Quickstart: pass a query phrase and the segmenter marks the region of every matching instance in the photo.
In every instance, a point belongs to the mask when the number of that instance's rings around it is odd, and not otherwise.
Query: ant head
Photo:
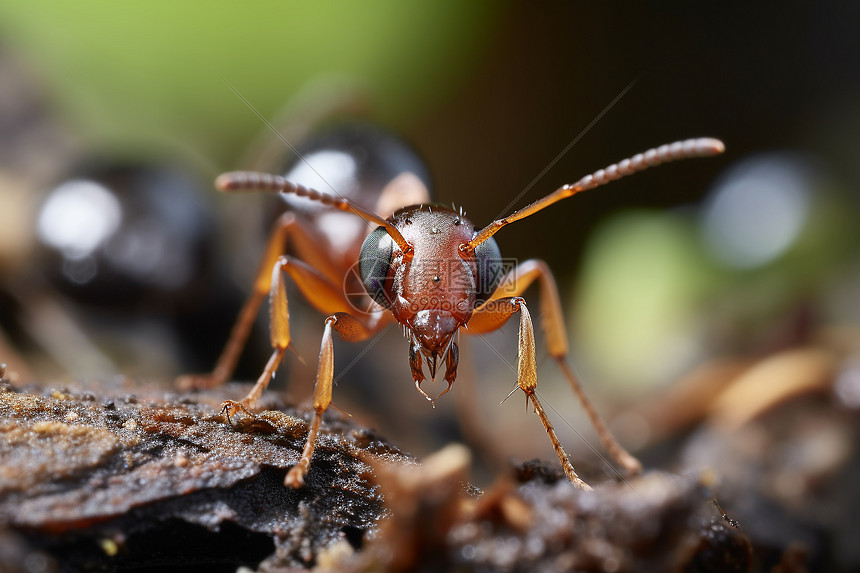
[[[474,225],[461,214],[445,206],[424,204],[399,210],[389,220],[411,247],[411,252],[404,252],[393,240],[385,227],[379,227],[367,237],[361,249],[360,272],[365,289],[374,300],[391,311],[414,345],[424,354],[431,372],[435,373],[435,362],[448,352],[454,333],[469,320],[474,309],[490,297],[501,279],[502,264],[498,246],[491,238],[470,252],[461,249],[474,235]]]

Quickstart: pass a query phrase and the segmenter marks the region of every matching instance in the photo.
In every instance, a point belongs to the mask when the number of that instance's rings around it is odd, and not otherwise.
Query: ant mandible
[[[556,283],[546,263],[534,258],[503,273],[500,251],[492,236],[506,225],[530,216],[567,197],[666,162],[723,153],[723,142],[709,137],[664,144],[592,173],[477,231],[462,213],[431,202],[426,186],[413,174],[406,171],[387,184],[368,208],[342,196],[327,194],[271,174],[252,172],[227,172],[216,178],[215,187],[226,192],[256,190],[306,198],[323,206],[352,214],[377,228],[354,234],[349,244],[320,249],[326,243],[306,219],[287,211],[275,224],[256,275],[253,292],[243,307],[215,369],[210,375],[192,377],[184,383],[209,387],[224,383],[232,373],[263,299],[270,294],[270,336],[273,352],[257,382],[243,400],[222,402],[227,418],[241,411],[249,414],[278,367],[291,341],[288,307],[283,272],[289,274],[302,294],[326,316],[314,389],[314,416],[299,463],[289,469],[284,485],[301,488],[309,468],[323,414],[332,402],[333,366],[332,330],[351,342],[363,341],[395,320],[402,327],[409,343],[408,360],[417,391],[432,401],[421,387],[425,362],[433,379],[442,361],[445,367],[446,394],[456,379],[459,351],[454,335],[461,328],[474,335],[499,330],[514,314],[519,313],[517,382],[538,415],[568,478],[577,486],[590,489],[573,468],[536,393],[537,380],[533,323],[525,301],[520,295],[534,282],[538,281],[548,351],[568,381],[609,453],[630,474],[640,473],[643,465],[617,442],[584,393],[568,360],[568,342]],[[357,256],[362,285],[377,312],[358,314],[340,286]],[[288,241],[298,257],[284,255]]]

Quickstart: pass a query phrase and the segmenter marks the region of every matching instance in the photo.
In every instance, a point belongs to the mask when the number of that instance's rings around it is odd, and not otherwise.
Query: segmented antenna
[[[479,245],[491,237],[500,229],[506,225],[529,216],[559,201],[582,191],[589,190],[627,176],[664,163],[683,159],[712,156],[724,152],[725,146],[720,140],[712,138],[698,138],[685,140],[659,146],[638,154],[586,176],[573,184],[565,185],[544,197],[502,219],[498,219],[479,231],[471,241],[461,246],[463,251],[472,251]]]
[[[313,200],[342,211],[352,213],[367,221],[371,222],[386,228],[388,233],[404,253],[412,253],[412,247],[392,224],[381,217],[362,208],[345,198],[322,193],[314,189],[290,181],[280,176],[261,172],[243,171],[235,171],[221,174],[215,179],[215,186],[218,190],[230,192],[239,191],[259,191],[281,193],[287,193]]]

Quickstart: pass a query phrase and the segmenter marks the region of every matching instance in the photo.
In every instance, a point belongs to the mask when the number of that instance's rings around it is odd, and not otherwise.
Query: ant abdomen
[[[298,155],[277,171],[284,174],[284,178],[294,183],[315,189],[323,193],[345,198],[370,211],[375,211],[380,194],[392,180],[404,173],[411,173],[421,181],[426,189],[431,190],[429,171],[420,157],[402,138],[376,126],[365,123],[352,122],[334,125],[311,136],[296,148]],[[291,208],[313,213],[319,209],[319,204],[309,200],[290,196],[283,196]]]

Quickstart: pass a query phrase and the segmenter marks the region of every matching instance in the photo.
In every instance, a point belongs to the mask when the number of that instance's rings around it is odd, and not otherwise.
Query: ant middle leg
[[[518,335],[517,381],[519,387],[533,405],[560,461],[565,474],[574,485],[590,491],[590,486],[577,475],[556,433],[539,400],[536,392],[537,382],[534,334],[531,317],[523,298],[516,296],[495,299],[476,310],[469,324],[470,331],[477,333],[492,331],[504,325],[517,311],[521,314]],[[474,329],[472,321],[476,321]]]
[[[344,312],[338,312],[326,318],[324,331],[321,343],[317,374],[314,386],[314,398],[313,402],[314,416],[299,462],[291,468],[286,475],[284,483],[287,487],[298,488],[304,485],[306,475],[310,466],[323,414],[332,402],[332,392],[334,381],[333,371],[334,355],[332,336],[332,329],[338,331],[343,339],[352,342],[358,342],[364,340],[379,329],[382,323],[366,323],[358,318]]]
[[[340,289],[330,280],[308,264],[292,257],[279,256],[271,270],[270,289],[270,338],[273,352],[262,373],[249,393],[240,401],[227,400],[222,403],[222,408],[228,417],[240,411],[249,412],[253,407],[269,383],[291,341],[287,295],[282,271],[288,273],[301,292],[313,305],[328,312],[345,312],[349,310],[349,305]]]
[[[333,264],[324,252],[320,252],[319,245],[321,240],[311,228],[292,212],[286,212],[276,221],[268,238],[264,253],[256,272],[252,291],[240,311],[229,336],[213,370],[206,374],[193,374],[180,376],[177,380],[177,384],[180,388],[193,389],[213,388],[224,384],[233,373],[251,330],[257,318],[260,306],[271,289],[272,270],[289,243],[302,260],[314,260],[317,267],[326,276],[336,281],[336,272]]]
[[[489,325],[491,330],[498,327],[491,327],[493,318],[479,311],[493,301],[498,301],[504,296],[520,296],[535,280],[539,281],[540,295],[541,321],[546,337],[547,351],[556,362],[577,397],[603,445],[610,454],[625,471],[634,475],[642,472],[642,464],[621,446],[586,395],[578,380],[568,359],[569,345],[557,286],[552,273],[543,260],[531,259],[520,264],[502,279],[493,297],[478,309],[468,325],[471,332],[483,332]]]

